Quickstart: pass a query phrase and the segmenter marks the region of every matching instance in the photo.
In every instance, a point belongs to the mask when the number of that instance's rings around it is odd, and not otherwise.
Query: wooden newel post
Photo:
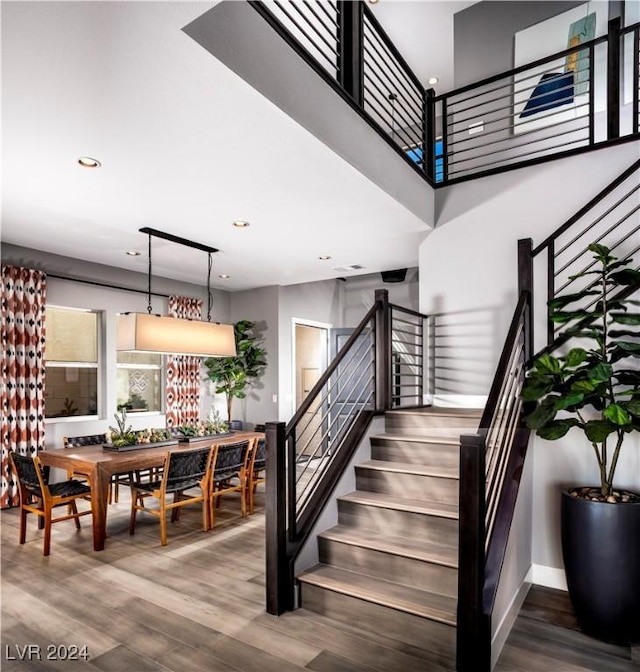
[[[490,672],[491,662],[491,643],[490,622],[483,610],[483,597],[485,566],[485,450],[483,438],[479,435],[462,435],[460,439],[459,526],[459,556],[456,666],[457,672]]]
[[[610,20],[608,24],[608,42],[607,46],[608,50],[607,65],[607,139],[612,140],[620,137],[620,64],[621,60],[620,45],[621,41],[620,36],[621,21],[620,16]]]
[[[528,361],[533,354],[534,350],[533,333],[533,256],[533,243],[531,238],[518,240],[518,295],[524,291],[529,292],[529,298],[528,307],[525,314],[525,332],[526,336],[525,349],[525,361]],[[550,259],[553,275],[553,263]]]
[[[344,89],[359,106],[363,107],[364,97],[364,48],[363,3],[346,0],[341,0],[337,3],[338,17],[338,80]]]
[[[376,411],[381,412],[391,409],[392,392],[391,387],[391,312],[389,304],[388,290],[380,289],[375,291],[375,298],[377,309],[375,320],[375,377]]]
[[[436,135],[435,126],[435,105],[434,101],[435,95],[435,90],[431,88],[424,91],[423,100],[423,135],[422,139],[423,147],[423,167],[431,182],[435,182],[436,171],[435,168],[435,139]]]
[[[286,456],[285,433],[286,426],[284,422],[266,422],[266,500],[265,504],[266,520],[265,524],[266,546],[266,609],[269,614],[279,615],[292,608],[293,590],[289,559],[287,554],[286,513]]]

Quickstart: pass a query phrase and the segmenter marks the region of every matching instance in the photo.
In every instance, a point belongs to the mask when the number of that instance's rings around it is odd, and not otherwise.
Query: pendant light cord
[[[152,237],[149,233],[148,240],[148,304],[147,309],[149,316],[152,312],[151,297],[151,288],[152,268],[152,264],[151,247]]]
[[[211,323],[211,315],[213,304],[211,289],[211,282],[212,260],[212,255],[209,251],[208,256],[208,262],[207,285],[207,321]]]

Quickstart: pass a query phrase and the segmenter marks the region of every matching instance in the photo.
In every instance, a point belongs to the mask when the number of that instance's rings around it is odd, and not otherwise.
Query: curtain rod
[[[147,295],[150,293],[146,290],[133,288],[96,281],[87,280],[53,273],[44,272],[49,277],[75,282],[113,289],[132,292]],[[154,296],[164,298],[168,298],[171,296],[169,295],[156,292],[150,292]]]

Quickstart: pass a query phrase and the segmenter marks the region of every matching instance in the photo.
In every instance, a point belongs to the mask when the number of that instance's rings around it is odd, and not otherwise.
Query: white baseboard
[[[565,573],[563,569],[536,564],[532,564],[532,583],[565,591],[567,591],[567,586]]]
[[[529,569],[501,621],[497,627],[492,638],[491,647],[491,669],[493,669],[497,661],[527,595],[532,584],[532,569]]]

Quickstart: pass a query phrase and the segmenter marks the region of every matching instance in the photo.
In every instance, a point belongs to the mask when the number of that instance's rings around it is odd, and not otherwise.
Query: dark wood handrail
[[[395,304],[389,304],[390,308],[397,311],[417,317],[423,318],[424,319],[428,319],[430,316],[411,309],[406,308]]]
[[[547,248],[554,241],[571,227],[585,215],[596,206],[607,196],[611,193],[635,172],[640,168],[640,159],[638,159],[614,180],[602,190],[584,206],[580,209],[562,225],[551,234],[531,252],[534,257]]]
[[[479,432],[485,434],[492,423],[500,398],[500,394],[506,374],[507,374],[509,362],[514,346],[516,337],[524,314],[529,305],[530,300],[530,296],[529,292],[523,291],[520,295],[518,303],[514,313],[491,387],[488,398],[479,426]]]
[[[316,397],[329,380],[342,362],[352,345],[363,332],[379,308],[379,303],[376,301],[363,319],[355,329],[331,363],[313,387],[301,405],[287,425],[286,436],[289,437],[294,429],[311,406],[316,401]]]

